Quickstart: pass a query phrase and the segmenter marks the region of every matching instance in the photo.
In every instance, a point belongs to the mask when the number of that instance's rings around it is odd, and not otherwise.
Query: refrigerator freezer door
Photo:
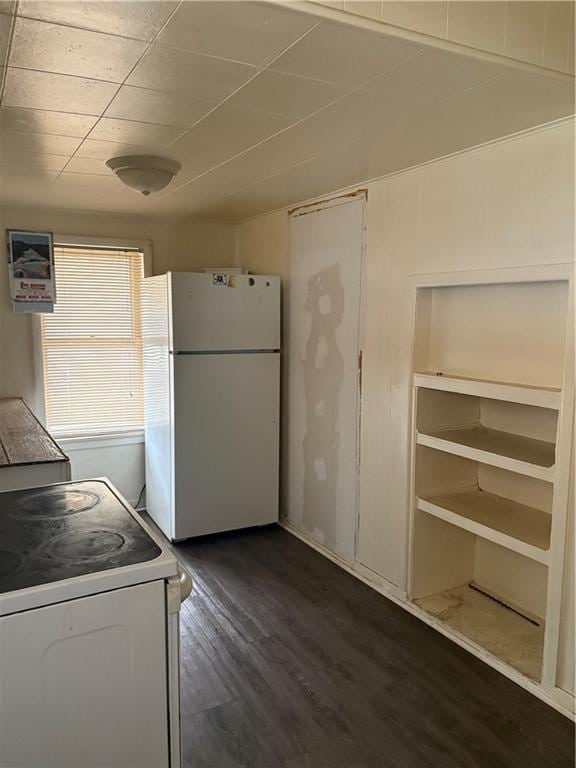
[[[170,272],[172,303],[172,340],[174,352],[245,350],[271,350],[280,348],[280,278],[267,276],[203,274]]]
[[[175,539],[182,539],[215,532],[271,523],[278,520],[279,406],[279,354],[271,353],[187,355],[177,356],[174,362],[175,424]]]

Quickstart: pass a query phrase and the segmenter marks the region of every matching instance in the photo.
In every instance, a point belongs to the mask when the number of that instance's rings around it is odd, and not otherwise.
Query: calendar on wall
[[[9,229],[7,233],[7,241],[8,261],[11,295],[14,311],[32,313],[53,312],[56,299],[56,290],[54,270],[53,243],[52,233],[29,232]]]

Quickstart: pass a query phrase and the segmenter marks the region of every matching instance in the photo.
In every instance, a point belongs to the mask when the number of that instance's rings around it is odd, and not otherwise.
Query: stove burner
[[[121,549],[126,540],[122,534],[113,531],[96,529],[81,531],[70,531],[48,542],[45,549],[45,554],[52,558],[74,561],[94,560],[107,557]]]
[[[22,563],[23,559],[19,554],[12,551],[4,550],[0,550],[0,581],[9,576],[17,571]]]
[[[96,494],[87,491],[69,490],[45,491],[29,496],[17,505],[13,514],[27,519],[41,517],[47,519],[52,519],[64,517],[91,509],[101,500]]]

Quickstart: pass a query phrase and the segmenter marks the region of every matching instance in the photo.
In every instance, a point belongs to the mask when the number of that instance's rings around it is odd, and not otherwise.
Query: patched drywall
[[[309,280],[305,310],[310,316],[310,330],[306,346],[306,354],[302,361],[305,393],[306,429],[303,444],[305,473],[302,504],[303,512],[302,519],[305,527],[314,532],[315,537],[331,550],[336,546],[336,525],[335,515],[339,460],[340,435],[339,426],[339,403],[344,374],[344,360],[338,345],[336,333],[342,322],[344,310],[344,287],[342,283],[340,265],[334,264],[313,275]]]
[[[284,392],[283,513],[291,524],[312,536],[316,541],[349,561],[353,561],[357,507],[357,461],[358,391],[357,366],[364,196],[351,200],[341,199],[319,210],[297,213],[289,218],[290,260],[286,292],[286,312],[284,344]]]

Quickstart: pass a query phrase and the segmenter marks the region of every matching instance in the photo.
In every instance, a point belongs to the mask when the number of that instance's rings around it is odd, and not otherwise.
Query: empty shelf
[[[494,600],[467,586],[464,586],[415,600],[415,604],[454,630],[533,680],[539,680],[541,676],[544,630],[543,626],[538,626]]]
[[[414,373],[414,384],[420,387],[474,396],[481,397],[559,410],[561,403],[562,393],[560,389],[549,387],[541,387],[498,381],[478,379],[451,375],[440,375],[430,372]]]
[[[486,428],[481,425],[463,427],[420,431],[417,436],[417,442],[425,446],[540,479],[552,481],[554,472],[555,454],[555,444],[544,441]]]
[[[548,564],[549,560],[548,552],[550,544],[551,516],[545,512],[507,499],[479,489],[430,496],[418,498],[418,508],[445,521],[544,564]]]

